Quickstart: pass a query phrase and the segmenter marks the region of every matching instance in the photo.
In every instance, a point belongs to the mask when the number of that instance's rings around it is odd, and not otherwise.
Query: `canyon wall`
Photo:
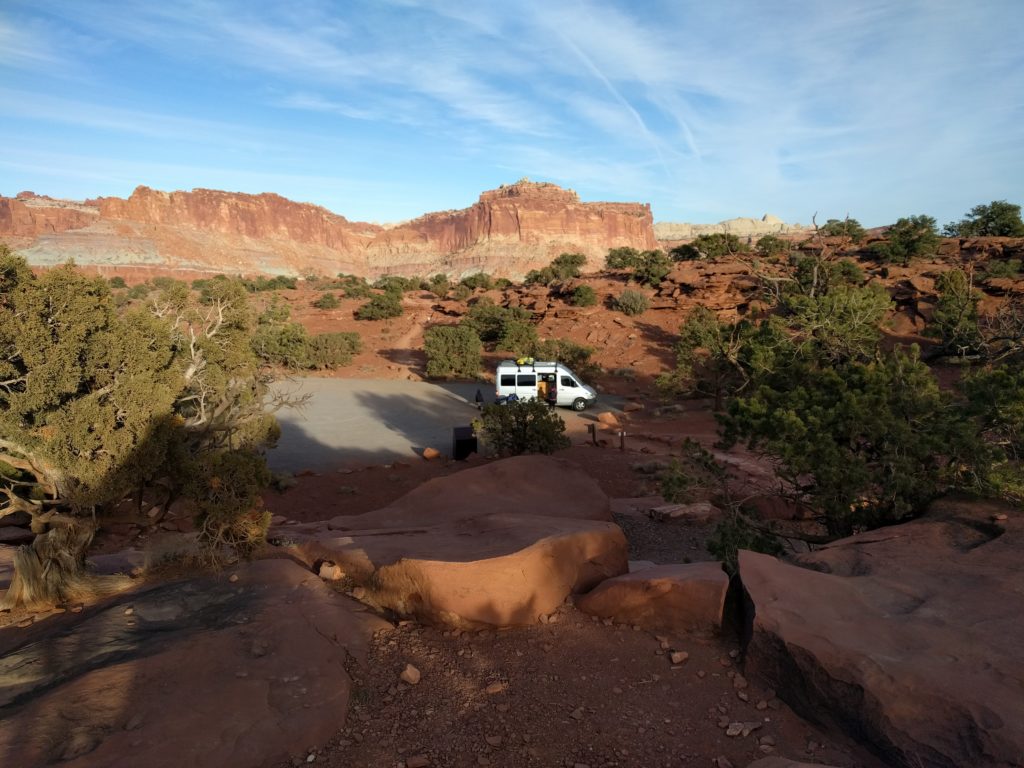
[[[758,237],[770,234],[797,234],[808,230],[800,224],[788,224],[773,215],[766,214],[760,219],[743,217],[726,220],[715,224],[697,224],[666,222],[660,222],[654,226],[656,236],[659,241],[684,241],[708,234],[731,234],[741,237]]]
[[[478,202],[466,209],[427,214],[412,221],[389,227],[353,221],[314,205],[294,202],[273,194],[253,195],[198,189],[188,192],[163,192],[139,186],[128,199],[106,197],[75,204],[22,192],[15,198],[0,198],[0,238],[35,265],[48,266],[74,258],[78,264],[104,271],[111,269],[148,275],[163,269],[199,274],[215,273],[318,274],[352,273],[374,278],[382,274],[426,275],[444,271],[456,277],[482,270],[498,276],[520,277],[531,269],[543,267],[562,252],[582,252],[596,270],[610,247],[625,246],[646,249],[658,247],[649,205],[636,203],[583,203],[574,192],[552,184],[523,181],[481,194]]]

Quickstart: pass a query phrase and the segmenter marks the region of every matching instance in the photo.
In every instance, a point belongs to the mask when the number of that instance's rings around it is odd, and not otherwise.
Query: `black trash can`
[[[451,455],[454,460],[466,460],[471,453],[477,452],[478,448],[478,442],[472,426],[453,427],[452,449]]]

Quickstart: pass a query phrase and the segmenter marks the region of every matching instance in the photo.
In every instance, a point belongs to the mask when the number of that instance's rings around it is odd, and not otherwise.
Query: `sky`
[[[842,0],[718,1],[663,0],[353,0],[227,1],[0,0],[0,195],[28,191],[71,199],[128,194],[139,184],[167,191],[200,187],[252,193],[269,192],[316,204],[354,220],[392,222],[475,203],[480,192],[526,177],[575,189],[584,201],[649,201],[656,221],[710,222],[769,213],[803,224],[850,215],[866,226],[886,225],[905,215],[929,214],[942,223],[962,217],[972,206],[998,199],[1024,204],[1024,4],[1018,0]]]

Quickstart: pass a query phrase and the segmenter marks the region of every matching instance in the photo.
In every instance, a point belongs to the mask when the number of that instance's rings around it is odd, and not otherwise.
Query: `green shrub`
[[[557,361],[565,365],[581,376],[585,377],[599,372],[600,368],[589,361],[595,349],[566,339],[548,339],[535,344],[530,354],[538,360]]]
[[[470,306],[467,315],[462,319],[461,324],[471,328],[484,343],[497,342],[504,335],[505,327],[509,322],[516,321],[526,322],[530,317],[530,313],[521,307],[507,308],[496,305],[489,297],[482,297]]]
[[[979,326],[978,307],[982,294],[974,288],[969,277],[963,270],[956,269],[942,273],[936,280],[936,291],[938,296],[932,320],[927,329],[927,333],[941,340],[942,349],[948,354],[967,355],[978,353],[981,349],[983,341]]]
[[[268,323],[257,326],[253,334],[251,343],[254,351],[263,362],[268,365],[298,370],[310,368],[309,349],[310,338],[307,331],[300,323],[281,323]]]
[[[936,231],[936,223],[934,218],[924,215],[900,218],[886,233],[886,240],[871,247],[880,262],[906,266],[916,258],[934,254],[940,241]]]
[[[312,303],[312,306],[318,309],[325,310],[335,309],[340,306],[340,302],[334,294],[329,292],[323,294]]]
[[[290,307],[278,295],[274,295],[271,300],[265,307],[258,319],[259,325],[269,325],[286,323],[290,317]]]
[[[493,286],[493,280],[489,274],[481,272],[462,278],[460,284],[472,290],[480,289],[483,290],[490,290]]]
[[[610,249],[606,257],[606,268],[610,270],[616,270],[633,269],[639,265],[640,252],[634,248],[628,247],[619,247]]]
[[[793,252],[788,259],[793,268],[791,280],[777,284],[777,292],[769,297],[780,300],[785,308],[797,297],[819,297],[840,286],[856,286],[862,284],[865,278],[863,271],[858,265],[849,260],[833,261],[817,255],[802,255]]]
[[[790,242],[774,235],[765,235],[758,240],[755,246],[758,255],[764,258],[772,259],[787,255],[791,248]]]
[[[371,300],[358,309],[355,317],[360,320],[375,320],[386,319],[401,316],[404,312],[401,302],[401,297],[393,293],[388,292],[381,294],[375,295]]]
[[[832,219],[827,220],[825,224],[819,227],[818,231],[821,235],[835,237],[848,237],[855,243],[860,243],[866,233],[864,229],[857,220],[848,217],[844,220]]]
[[[542,285],[545,286],[550,285],[556,278],[554,270],[549,266],[539,270],[530,270],[526,275],[523,282],[524,286]]]
[[[371,288],[366,279],[355,275],[350,275],[343,273],[339,273],[337,281],[332,281],[329,285],[324,287],[341,290],[346,298],[367,298],[373,295]]]
[[[691,243],[678,246],[670,251],[670,256],[676,261],[700,259],[716,259],[727,255],[748,252],[750,247],[737,236],[732,234],[715,233],[700,235]]]
[[[422,286],[423,280],[418,277],[414,277],[408,278],[395,275],[386,275],[379,278],[374,282],[373,287],[387,292],[401,294],[410,292],[420,290]]]
[[[867,362],[853,361],[835,365],[802,357],[765,375],[752,387],[730,402],[727,414],[721,417],[724,430],[723,445],[730,446],[742,438],[750,448],[772,458],[781,482],[818,513],[831,536],[847,536],[859,529],[894,523],[921,513],[961,468],[974,467],[979,474],[985,474],[986,453],[981,449],[977,432],[966,420],[963,409],[951,408],[950,396],[942,391],[928,367],[917,358],[916,349],[909,355],[897,350]]]
[[[495,280],[495,288],[502,290],[506,290],[512,287],[515,284],[509,279],[504,277],[500,277]]]
[[[944,234],[951,237],[1001,236],[1008,237],[1024,237],[1024,221],[1021,217],[1021,206],[1009,203],[1003,199],[984,205],[975,206],[963,220],[945,225]]]
[[[496,349],[512,352],[517,355],[531,355],[538,342],[537,332],[535,326],[525,320],[513,319],[508,321],[503,325],[501,334],[497,341]]]
[[[597,304],[597,295],[593,288],[587,285],[579,285],[574,290],[569,300],[572,305],[582,307],[593,306]]]
[[[293,290],[297,288],[297,278],[280,275],[272,278],[261,276],[250,279],[243,279],[242,283],[249,292],[261,292],[285,289],[289,290]]]
[[[154,277],[151,281],[153,289],[162,290],[171,290],[183,285],[188,286],[183,281],[173,278],[164,276]]]
[[[445,299],[451,286],[447,275],[443,273],[437,273],[429,279],[429,290],[435,294],[439,299]]]
[[[307,366],[314,369],[332,369],[350,364],[354,356],[361,351],[361,340],[357,332],[332,332],[319,334],[312,337],[308,343]]]
[[[358,333],[324,333],[311,337],[300,323],[276,322],[260,324],[254,331],[251,344],[254,351],[265,364],[294,370],[331,369],[349,364],[362,347]]]
[[[451,292],[451,298],[457,301],[464,302],[471,298],[473,294],[472,288],[460,283],[453,288]]]
[[[424,349],[427,358],[426,373],[430,378],[477,378],[481,365],[481,340],[471,328],[464,325],[439,325],[430,327],[424,334]]]
[[[634,272],[634,279],[641,284],[656,286],[662,282],[672,269],[672,260],[663,252],[659,250],[643,252],[639,258],[639,262]]]
[[[123,277],[119,276],[114,276],[109,279],[108,283],[112,289],[125,289],[127,285]]]
[[[550,265],[556,279],[562,280],[579,277],[582,269],[587,260],[585,255],[578,253],[562,253],[552,261]]]
[[[524,285],[528,286],[537,285],[547,286],[558,280],[566,280],[580,276],[582,267],[586,262],[586,258],[583,254],[575,253],[563,253],[557,257],[547,266],[539,270],[530,270],[524,279]]]
[[[669,252],[669,257],[674,261],[692,261],[707,258],[694,244],[682,244],[673,248]]]
[[[1024,270],[1024,266],[1021,259],[991,259],[985,266],[985,270],[984,275],[985,279],[994,278],[1005,278],[1018,279]]]
[[[571,443],[565,435],[565,424],[554,409],[540,400],[526,400],[508,403],[504,405],[488,405],[484,407],[479,419],[474,422],[477,433],[485,444],[498,455],[504,457],[530,453],[550,454],[557,450],[568,448]]]
[[[627,315],[632,316],[640,315],[648,309],[650,305],[650,301],[646,295],[638,291],[628,289],[613,300],[613,308]]]

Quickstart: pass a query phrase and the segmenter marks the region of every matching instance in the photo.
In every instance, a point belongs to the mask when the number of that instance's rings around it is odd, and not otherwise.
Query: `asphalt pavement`
[[[470,424],[477,414],[475,395],[479,388],[487,404],[494,401],[493,385],[467,382],[433,383],[404,380],[299,378],[277,383],[277,389],[294,397],[307,396],[302,407],[282,409],[277,414],[282,430],[278,446],[268,453],[268,464],[276,471],[320,470],[352,464],[384,463],[395,460],[409,460],[421,454],[424,448],[433,447],[445,455],[451,452],[453,428]],[[583,430],[599,411],[618,405],[618,399],[599,396],[598,406],[579,415],[568,408],[557,409],[570,431]]]

